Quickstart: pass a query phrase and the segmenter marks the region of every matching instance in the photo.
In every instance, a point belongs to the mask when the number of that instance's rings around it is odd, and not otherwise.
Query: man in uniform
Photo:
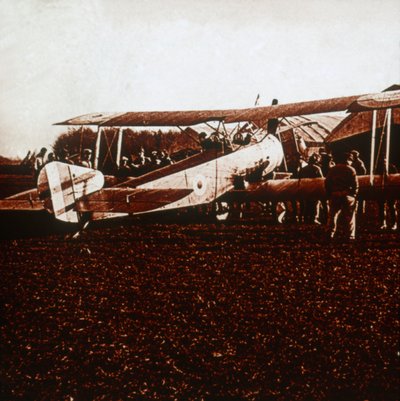
[[[118,170],[118,176],[121,177],[125,178],[131,176],[132,176],[132,171],[129,165],[129,161],[128,157],[124,156],[121,159],[121,163]]]
[[[38,177],[41,169],[42,169],[45,164],[45,157],[47,150],[44,146],[37,155],[34,161],[34,176],[36,181]]]
[[[302,209],[301,213],[303,222],[311,224],[320,224],[319,217],[318,205],[319,199],[307,199],[302,204]],[[310,178],[319,178],[323,177],[321,169],[318,165],[318,155],[314,154],[310,156],[310,157],[306,165],[300,169],[299,174],[299,179]]]
[[[70,155],[68,148],[64,147],[61,151],[59,156],[59,160],[64,163],[69,164],[74,164],[73,160],[71,160]]]
[[[279,125],[279,120],[276,118],[271,118],[273,119],[269,119],[267,123],[267,131],[269,134],[276,135],[276,132]],[[278,101],[277,99],[273,99],[271,105],[274,106],[278,105]]]
[[[355,223],[356,197],[358,190],[358,181],[356,171],[351,165],[351,154],[347,153],[338,158],[338,163],[328,171],[325,181],[325,188],[330,206],[328,224],[330,232],[330,238],[333,239],[337,229],[337,222],[339,214],[342,214],[344,225],[344,230],[348,240],[355,240]]]
[[[351,151],[352,161],[352,167],[355,169],[357,176],[364,175],[366,175],[367,171],[364,162],[360,159],[358,150],[353,150]],[[357,214],[358,216],[362,216],[364,214],[365,210],[365,202],[363,199],[359,199],[358,202],[357,210]]]
[[[359,153],[357,150],[353,150],[351,151],[352,161],[352,166],[356,171],[357,175],[365,175],[367,171],[364,163],[359,157]]]
[[[396,208],[396,199],[378,199],[378,213],[380,228],[382,230],[388,229],[395,230],[397,229],[397,224],[398,214]],[[392,174],[397,174],[398,170],[396,166],[391,163],[387,163],[387,159],[383,158],[378,165],[377,170],[378,174],[386,176]]]
[[[84,149],[82,159],[80,165],[87,168],[92,168],[92,161],[91,163],[92,151],[89,149]]]

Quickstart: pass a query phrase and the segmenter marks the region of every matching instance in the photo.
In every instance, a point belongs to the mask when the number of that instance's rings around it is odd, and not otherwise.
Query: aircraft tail
[[[104,184],[104,175],[99,171],[79,166],[66,164],[59,162],[52,162],[45,165],[39,174],[37,187],[40,198],[45,200],[45,206],[47,210],[54,214],[57,219],[67,222],[75,223],[79,222],[80,216],[75,207],[76,201],[85,196],[94,192],[101,190]]]

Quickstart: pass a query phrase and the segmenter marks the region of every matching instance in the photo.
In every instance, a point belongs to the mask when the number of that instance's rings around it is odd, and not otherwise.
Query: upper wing
[[[370,132],[373,118],[372,115],[372,111],[359,112],[361,113],[350,114],[331,130],[330,134],[326,137],[325,141],[328,143],[339,141],[359,134],[365,132]],[[379,110],[377,113],[376,124],[376,128],[382,128],[385,124],[386,119],[385,110]],[[392,124],[400,124],[400,108],[393,109],[392,118]]]
[[[358,112],[368,110],[400,106],[400,89],[381,93],[335,98],[270,106],[264,107],[256,107],[244,109],[213,110],[179,111],[108,113],[89,114],[76,117],[54,125],[89,125],[122,127],[131,126],[185,126],[194,125],[211,121],[222,121],[230,123],[249,121],[257,123],[264,122],[269,119],[282,117],[342,111]]]

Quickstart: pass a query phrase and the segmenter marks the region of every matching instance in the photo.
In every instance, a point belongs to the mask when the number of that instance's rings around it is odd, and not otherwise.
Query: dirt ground
[[[7,400],[349,400],[397,400],[399,396],[399,297],[400,233],[376,230],[376,222],[371,217],[360,222],[358,240],[353,245],[340,241],[328,242],[323,226],[290,224],[274,225],[260,217],[225,223],[188,222],[179,224],[136,221],[104,227],[93,227],[74,240],[62,234],[39,235],[35,237],[13,236],[1,240],[0,399]]]

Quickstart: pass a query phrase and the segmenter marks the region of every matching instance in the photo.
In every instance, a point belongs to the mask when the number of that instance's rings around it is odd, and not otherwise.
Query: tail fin
[[[104,175],[99,171],[79,166],[71,165],[58,162],[52,162],[45,165],[41,171],[38,178],[38,192],[41,199],[49,199],[51,202],[45,202],[46,208],[58,219],[67,222],[75,223],[79,222],[79,214],[75,209],[75,205],[76,201],[84,196],[100,190],[104,184]]]

